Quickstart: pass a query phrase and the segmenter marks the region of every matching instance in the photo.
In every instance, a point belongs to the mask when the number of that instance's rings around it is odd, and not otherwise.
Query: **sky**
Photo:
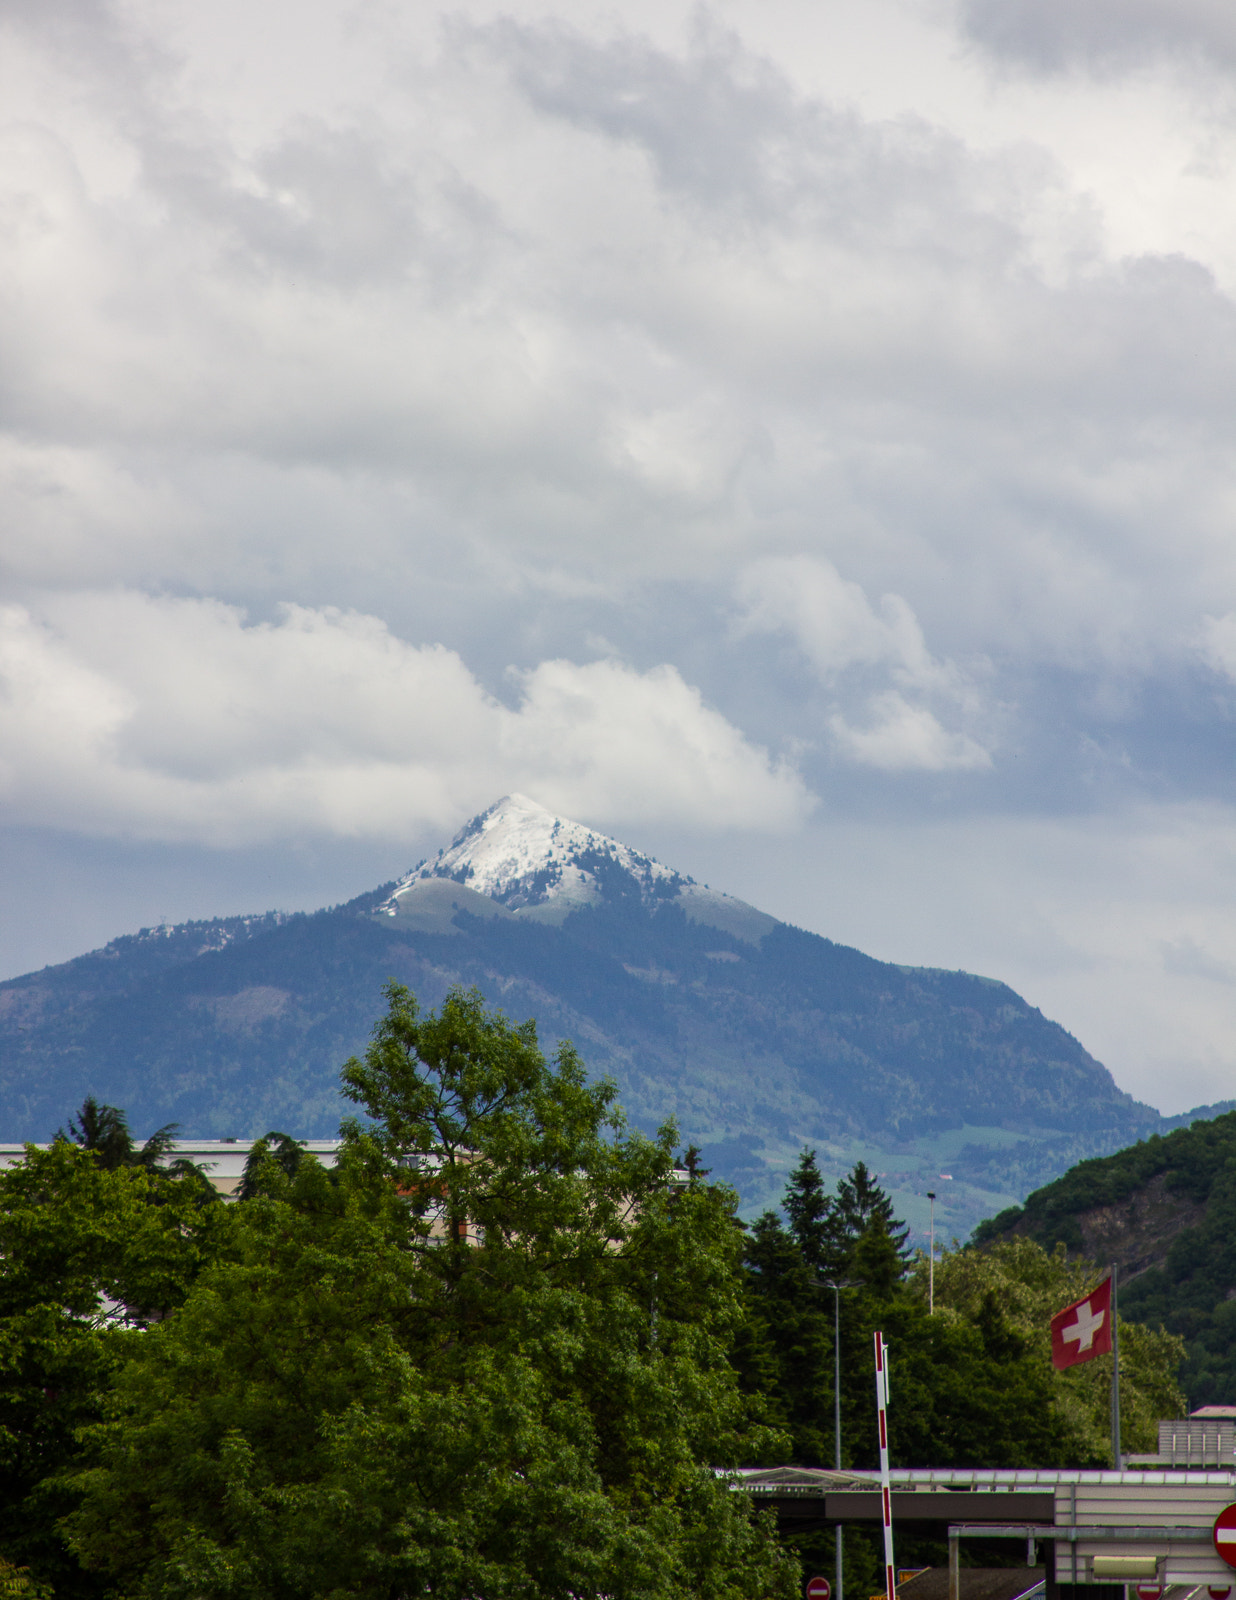
[[[19,974],[159,921],[337,902],[394,877],[505,792],[520,791],[791,921],[895,962],[968,969],[1004,979],[1081,1039],[1130,1092],[1170,1113],[1236,1094],[1236,10],[1216,0],[648,0],[395,5],[378,0],[0,0],[0,977]]]

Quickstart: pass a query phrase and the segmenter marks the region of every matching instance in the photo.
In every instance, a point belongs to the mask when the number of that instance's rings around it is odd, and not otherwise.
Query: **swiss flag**
[[[1090,1294],[1066,1307],[1051,1319],[1052,1362],[1056,1369],[1061,1370],[1110,1352],[1112,1348],[1111,1304],[1111,1281],[1110,1277],[1097,1286]]]

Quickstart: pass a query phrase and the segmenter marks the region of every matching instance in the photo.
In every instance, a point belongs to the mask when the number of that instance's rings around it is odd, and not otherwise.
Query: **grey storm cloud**
[[[1221,0],[963,0],[961,15],[967,36],[1001,60],[1046,73],[1076,67],[1107,71],[1140,67],[1159,60],[1212,64],[1229,71],[1236,63],[1236,14]]]
[[[1198,62],[1225,63],[1233,27],[1219,8],[969,3],[959,14],[896,0],[817,6],[631,4],[620,26],[588,5],[466,0],[443,11],[277,0],[242,24],[238,8],[13,2],[0,9],[0,341],[0,813],[13,834],[224,856],[265,848],[410,850],[509,789],[692,854],[683,867],[719,879],[761,859],[767,875],[725,884],[806,921],[787,847],[815,863],[813,885],[841,881],[846,850],[939,907],[954,882],[974,914],[937,917],[947,949],[889,954],[988,967],[988,947],[1084,1007],[1067,963],[1159,996],[1159,1038],[1202,968],[1207,1025],[1236,1040],[1215,976],[1236,961],[1236,930],[1206,903],[1204,863],[1227,824],[1236,675],[1232,460],[1236,227],[1224,186],[1231,131],[1180,88]],[[1171,62],[1177,100],[1136,103],[1072,71]],[[877,943],[857,874],[824,931]],[[1081,883],[1137,905],[1106,920],[1078,900]],[[1148,176],[1126,150],[1146,123],[1163,169]],[[1175,840],[1186,903],[1165,892]],[[1040,943],[1005,926],[1014,902]],[[894,831],[863,845],[873,816]]]

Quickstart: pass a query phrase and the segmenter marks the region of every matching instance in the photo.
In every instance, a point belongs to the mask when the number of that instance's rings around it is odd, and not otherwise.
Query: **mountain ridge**
[[[916,1228],[927,1188],[938,1188],[941,1231],[962,1232],[1084,1155],[1110,1150],[1163,1126],[1158,1113],[1124,1093],[1079,1042],[996,978],[885,963],[769,916],[593,830],[554,816],[523,796],[508,796],[471,820],[439,855],[386,884],[319,912],[224,918],[127,935],[72,961],[0,984],[0,1124],[4,1137],[47,1136],[88,1092],[126,1107],[135,1122],[180,1120],[193,1135],[237,1136],[281,1126],[302,1137],[332,1133],[340,1115],[337,1068],[365,1042],[391,977],[436,1006],[452,983],[473,984],[514,1017],[535,1016],[546,1046],[571,1037],[591,1071],[613,1075],[632,1120],[645,1128],[676,1115],[684,1139],[702,1145],[717,1174],[737,1183],[748,1209],[773,1198],[802,1144],[814,1144],[831,1173],[861,1158],[884,1176]]]

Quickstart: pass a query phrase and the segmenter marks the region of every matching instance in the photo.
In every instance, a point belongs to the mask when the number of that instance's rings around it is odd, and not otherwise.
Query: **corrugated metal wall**
[[[1180,1420],[1159,1421],[1159,1455],[1168,1459],[1173,1466],[1232,1465],[1236,1457],[1236,1422],[1229,1420],[1191,1418]]]
[[[1167,1539],[1128,1541],[1079,1537],[1077,1541],[1055,1541],[1057,1583],[1090,1582],[1090,1560],[1094,1555],[1151,1554],[1167,1557],[1163,1578],[1166,1583],[1230,1585],[1236,1576],[1216,1552],[1209,1534],[1217,1514],[1233,1501],[1233,1484],[1229,1473],[1174,1472],[1137,1474],[1142,1481],[1114,1481],[1116,1474],[1101,1475],[1109,1481],[1061,1483],[1056,1490],[1056,1525],[1084,1527],[1180,1527],[1200,1530],[1206,1537],[1188,1541]]]

